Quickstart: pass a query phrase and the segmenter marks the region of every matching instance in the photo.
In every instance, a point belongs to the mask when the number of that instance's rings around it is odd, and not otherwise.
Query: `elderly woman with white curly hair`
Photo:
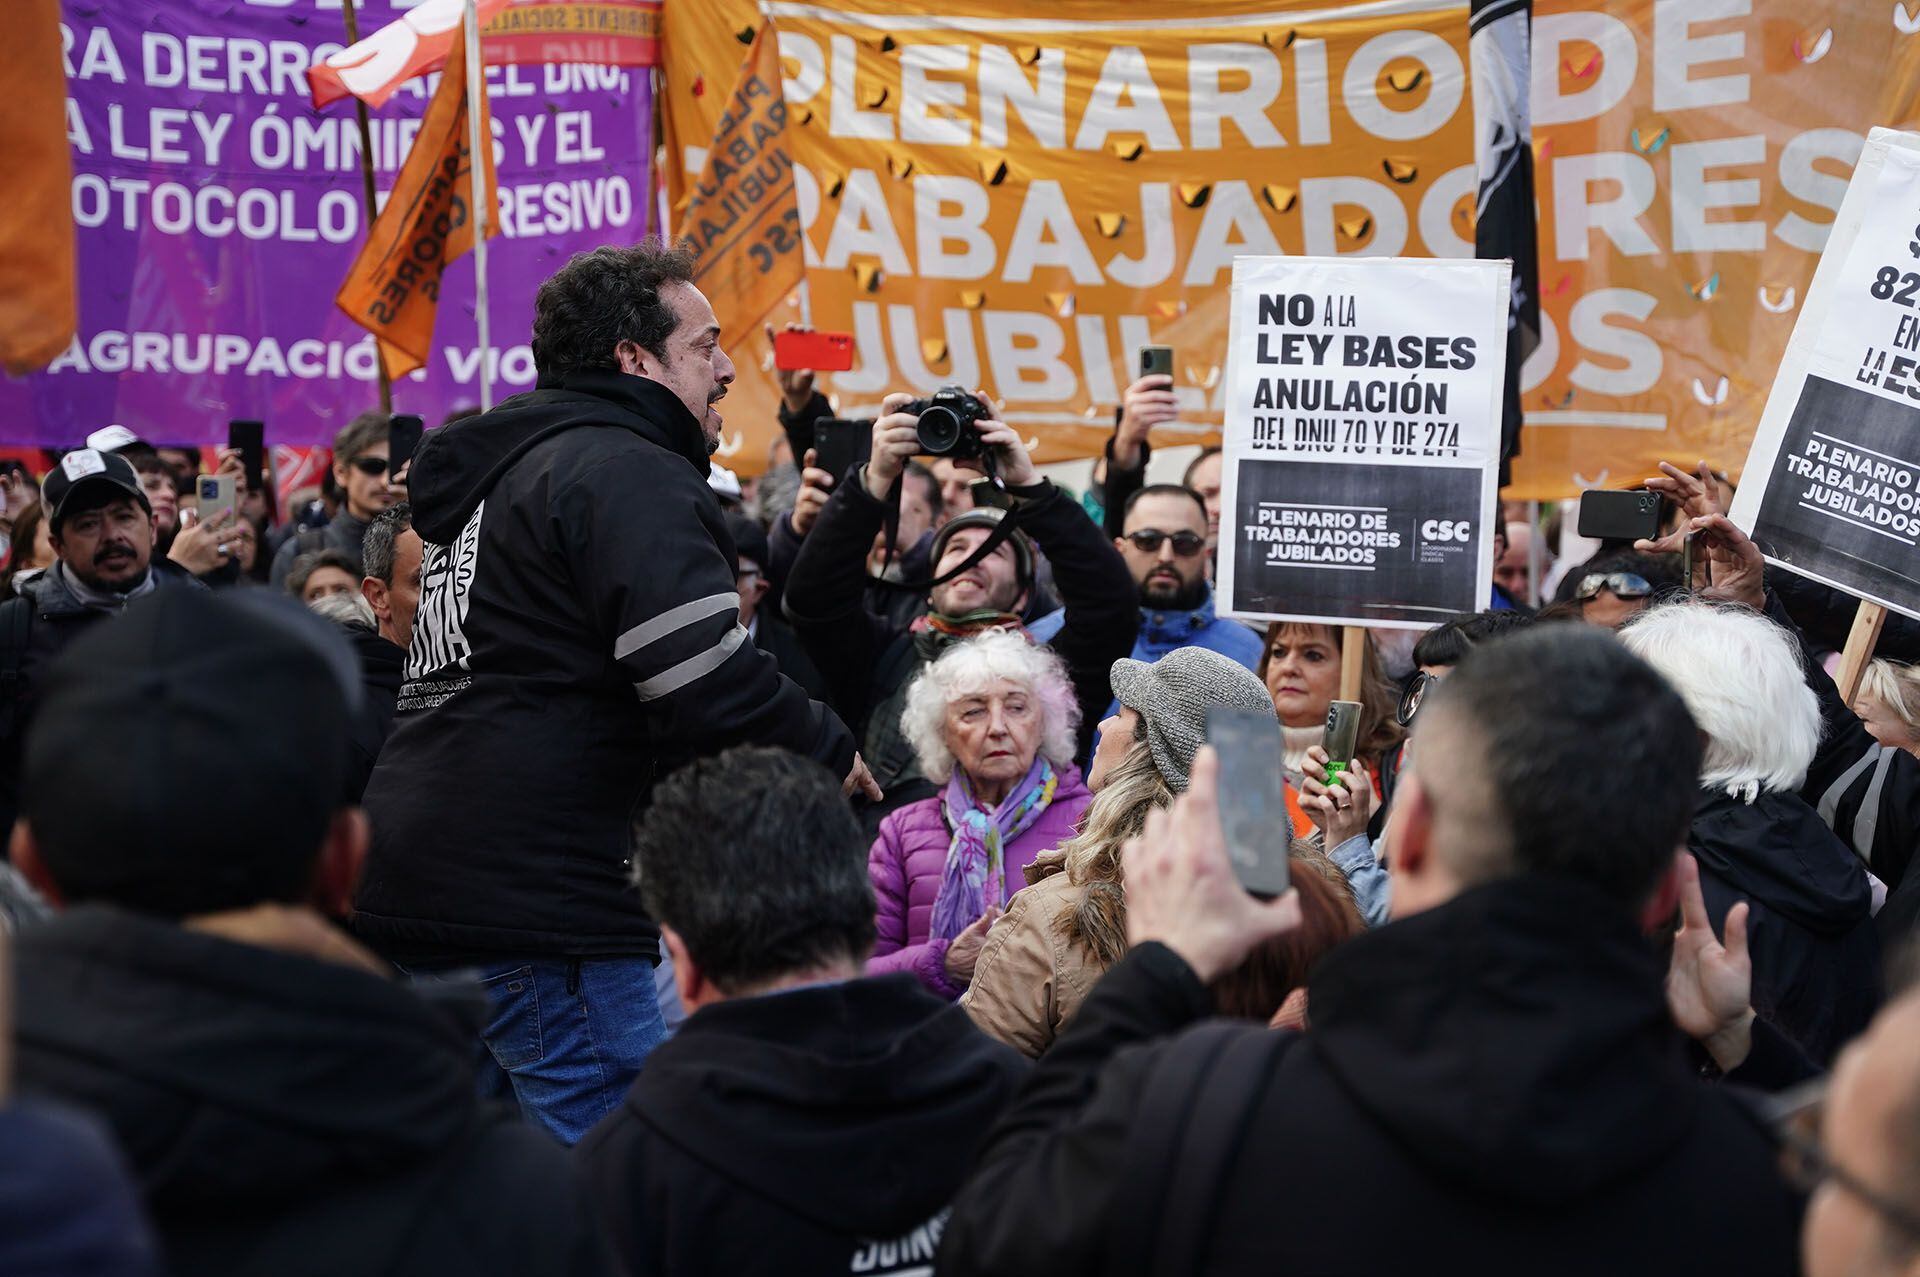
[[[1072,760],[1079,713],[1073,687],[1061,659],[1015,632],[994,630],[954,646],[921,672],[909,690],[902,724],[926,776],[944,787],[941,793],[889,813],[870,852],[869,869],[876,897],[877,942],[869,974],[910,970],[929,990],[953,1000],[967,989],[985,935],[1010,895],[1025,885],[1024,869],[1036,856],[1065,842],[1092,798]]]
[[[1687,837],[1712,923],[1719,933],[1744,929],[1750,937],[1753,1009],[1823,1065],[1871,1020],[1881,998],[1879,945],[1871,923],[1872,893],[1868,870],[1799,793],[1822,736],[1819,701],[1806,681],[1799,644],[1787,630],[1747,608],[1680,601],[1648,610],[1620,632],[1626,646],[1661,672],[1683,697],[1705,742],[1701,796]]]

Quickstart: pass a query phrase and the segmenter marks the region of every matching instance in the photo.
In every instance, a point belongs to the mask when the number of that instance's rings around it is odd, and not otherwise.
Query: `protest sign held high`
[[[1230,304],[1220,593],[1235,616],[1359,625],[1424,624],[1478,608],[1489,592],[1510,264],[1504,262],[1279,258],[1236,259]]]
[[[1767,403],[1732,512],[1770,561],[1883,606],[1920,617],[1920,359],[1920,136],[1875,129],[1864,149]]]

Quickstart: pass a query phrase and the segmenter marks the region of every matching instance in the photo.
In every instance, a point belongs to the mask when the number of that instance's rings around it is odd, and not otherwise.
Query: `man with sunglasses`
[[[325,528],[303,530],[290,538],[278,550],[271,569],[271,585],[277,590],[282,589],[294,562],[302,555],[322,550],[335,550],[348,556],[359,571],[365,534],[372,520],[395,503],[401,495],[389,484],[388,459],[390,416],[376,411],[361,414],[339,431],[334,440],[333,477],[342,498],[338,512]]]

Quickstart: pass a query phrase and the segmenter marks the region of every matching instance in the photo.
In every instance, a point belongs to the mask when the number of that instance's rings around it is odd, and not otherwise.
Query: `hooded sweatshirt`
[[[1017,1053],[980,1035],[962,1011],[922,989],[910,976],[893,974],[732,1000],[701,1008],[653,1055],[623,1104],[575,1150],[616,1249],[634,1277],[658,1273],[904,1274],[929,1272],[948,1205],[974,1155],[1026,1069]]]
[[[409,479],[415,529],[423,539],[422,592],[392,730],[366,792],[375,839],[356,906],[355,931],[392,956],[428,965],[519,956],[656,956],[657,934],[629,881],[630,827],[659,777],[687,760],[745,742],[789,748],[846,775],[856,752],[850,732],[786,678],[739,626],[735,551],[712,490],[701,425],[666,386],[613,370],[573,373],[485,413],[427,433]]]
[[[19,1088],[93,1112],[110,1126],[129,1161],[175,1277],[343,1273],[584,1274],[606,1272],[605,1256],[560,1148],[509,1111],[483,1108],[476,1098],[471,1053],[483,1008],[478,997],[438,1006],[368,971],[232,942],[116,910],[87,906],[22,933],[17,939]]]
[[[1714,929],[1722,933],[1727,912],[1742,899],[1749,903],[1748,932],[1753,971],[1752,1001],[1756,1012],[1788,1036],[1817,1064],[1828,1065],[1839,1048],[1867,1027],[1882,1000],[1880,945],[1871,916],[1871,892],[1865,867],[1799,795],[1763,792],[1750,805],[1721,792],[1704,792],[1688,834],[1688,847],[1700,866],[1702,891]]]
[[[1199,1229],[1205,1252],[1184,1257],[1191,1273],[1320,1275],[1455,1272],[1498,1274],[1789,1274],[1797,1271],[1799,1204],[1778,1177],[1771,1139],[1737,1099],[1696,1077],[1664,1004],[1661,964],[1620,905],[1577,881],[1530,875],[1472,889],[1444,905],[1351,939],[1321,961],[1309,986],[1310,1032],[1293,1036],[1250,1024],[1227,1037],[1267,1041],[1271,1062],[1237,1092],[1193,1073],[1159,1072],[1186,1040],[1173,1035],[1207,1015],[1210,997],[1189,966],[1165,946],[1144,944],[1108,973],[1024,1087],[955,1203],[939,1264],[942,1275],[1146,1271],[1166,1204],[1188,1176],[1215,1175],[1220,1186]],[[1173,1157],[1148,1114],[1173,1114],[1183,1139],[1206,1121],[1239,1137]]]

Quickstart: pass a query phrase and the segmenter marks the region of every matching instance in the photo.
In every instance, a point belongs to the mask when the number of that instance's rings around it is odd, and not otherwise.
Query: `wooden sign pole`
[[[1842,698],[1850,707],[1853,703],[1866,666],[1871,659],[1886,616],[1886,610],[1877,604],[1862,601],[1858,606],[1855,618],[1845,645],[1836,681]]]
[[[1367,636],[1367,629],[1357,626],[1345,626],[1343,630],[1341,646],[1342,656],[1340,699],[1359,702],[1363,678]]]

